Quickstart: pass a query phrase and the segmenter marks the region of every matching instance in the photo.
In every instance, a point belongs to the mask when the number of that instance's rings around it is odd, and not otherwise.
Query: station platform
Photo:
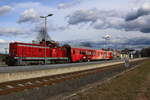
[[[46,65],[40,65],[24,66],[19,66],[5,67],[7,66],[3,67],[0,67],[0,83],[11,81],[18,80],[34,78],[41,77],[56,75],[62,74],[75,72],[87,70],[99,68],[101,68],[113,65],[122,64],[125,62],[121,60],[113,60],[111,61],[104,61],[90,62],[78,63],[62,64]],[[146,59],[147,58],[137,58],[139,59],[133,59],[129,61],[131,62],[138,61]]]

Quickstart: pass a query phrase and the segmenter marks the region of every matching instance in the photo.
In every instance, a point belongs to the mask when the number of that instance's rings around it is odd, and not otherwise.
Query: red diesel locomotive
[[[9,56],[7,57],[6,64],[9,65],[22,65],[39,64],[47,64],[65,62],[74,62],[87,61],[96,60],[109,59],[113,59],[113,52],[111,51],[100,50],[96,49],[86,48],[80,47],[82,48],[77,47],[73,47],[68,45],[60,46],[56,42],[52,41],[42,41],[39,43],[20,43],[18,42],[10,43],[9,50]]]

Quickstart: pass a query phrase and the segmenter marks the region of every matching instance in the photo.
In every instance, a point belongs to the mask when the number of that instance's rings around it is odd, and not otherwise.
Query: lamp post
[[[46,65],[46,40],[47,28],[47,17],[53,16],[53,14],[49,14],[46,16],[40,16],[40,18],[44,18],[45,20],[45,32],[44,36],[45,46],[45,50],[44,48],[45,52],[44,50],[45,62],[44,62]]]
[[[102,38],[105,39],[104,49],[106,49],[107,41],[108,40],[109,41],[111,37],[110,35],[107,35]]]

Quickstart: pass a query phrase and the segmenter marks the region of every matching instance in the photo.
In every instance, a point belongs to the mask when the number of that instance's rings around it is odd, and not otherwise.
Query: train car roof
[[[90,47],[78,46],[71,46],[71,48],[83,49],[96,50],[102,50],[102,49],[90,48]]]

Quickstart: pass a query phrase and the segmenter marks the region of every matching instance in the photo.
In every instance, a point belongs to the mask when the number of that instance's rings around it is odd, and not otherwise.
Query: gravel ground
[[[103,81],[105,79],[125,70],[125,68],[123,67],[118,67],[115,71],[114,69],[103,71],[105,72],[101,72],[91,75],[79,78],[79,79],[68,80],[60,83],[51,85],[52,86],[47,86],[39,88],[35,88],[33,89],[27,90],[17,93],[15,93],[3,96],[0,96],[0,100],[61,100],[62,98],[67,96],[85,87],[90,84],[94,84],[92,83]],[[132,67],[136,64],[138,63],[134,63],[131,67]]]

